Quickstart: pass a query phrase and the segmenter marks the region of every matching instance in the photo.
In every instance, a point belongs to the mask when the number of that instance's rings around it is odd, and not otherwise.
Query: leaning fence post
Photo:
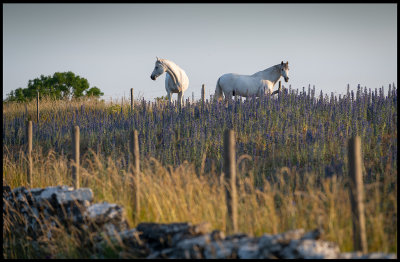
[[[28,165],[27,178],[27,182],[30,188],[31,186],[32,188],[32,169],[33,171],[32,162],[32,121],[28,121],[27,130],[26,128],[27,144],[27,151]]]
[[[131,112],[133,112],[134,105],[133,96],[133,88],[131,88],[130,91],[131,105]]]
[[[205,86],[206,85],[202,84],[201,95],[202,102],[204,105],[205,97]]]
[[[228,215],[226,223],[226,232],[233,231],[235,234],[238,230],[237,217],[237,201],[236,178],[236,172],[235,149],[235,137],[233,129],[225,130],[224,139],[224,165],[225,181],[226,199]]]
[[[349,193],[350,197],[352,214],[353,226],[353,237],[354,249],[357,251],[361,251],[367,254],[367,243],[365,223],[364,204],[364,193],[362,173],[362,165],[361,144],[361,140],[359,136],[349,138],[348,147],[349,173],[350,183],[350,189]]]
[[[37,93],[37,122],[39,125],[39,90]]]
[[[136,219],[140,218],[139,217],[140,211],[140,166],[139,149],[138,138],[138,134],[137,130],[133,130],[131,134],[131,150],[133,157],[134,180],[135,204],[135,211]]]
[[[73,141],[72,139],[73,147],[73,160],[74,162],[72,166],[72,175],[74,187],[77,189],[79,188],[79,175],[80,155],[80,145],[79,143],[80,139],[80,135],[79,126],[75,126],[74,125],[72,135]]]
[[[124,97],[122,97],[121,107],[121,111],[119,112],[123,113],[124,103]]]

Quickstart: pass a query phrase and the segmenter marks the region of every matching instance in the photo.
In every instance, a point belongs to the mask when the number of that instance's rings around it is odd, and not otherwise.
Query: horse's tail
[[[221,78],[218,78],[216,86],[215,94],[214,96],[217,101],[219,101],[223,98],[222,95],[222,89],[219,83],[220,79]]]

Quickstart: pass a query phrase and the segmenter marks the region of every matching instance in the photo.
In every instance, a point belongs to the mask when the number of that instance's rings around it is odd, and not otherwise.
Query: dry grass
[[[226,213],[225,193],[221,174],[214,165],[205,171],[204,160],[195,168],[194,163],[185,162],[177,167],[163,166],[155,159],[146,159],[141,162],[140,214],[135,215],[133,177],[131,169],[125,165],[126,160],[120,153],[107,158],[90,150],[81,150],[86,154],[81,157],[80,180],[81,187],[90,187],[94,192],[94,202],[106,201],[123,205],[131,229],[141,222],[156,222],[160,223],[181,222],[201,223],[205,221],[210,222],[213,229],[225,230]],[[249,156],[238,156],[238,188],[239,200],[238,207],[239,231],[256,236],[266,233],[278,233],[293,229],[302,228],[309,231],[319,227],[324,230],[323,240],[338,242],[341,252],[353,251],[351,210],[346,176],[334,176],[322,179],[320,174],[285,167],[278,169],[276,174],[258,174]],[[376,182],[365,184],[367,236],[369,253],[375,251],[397,253],[397,170],[388,164],[378,175]],[[81,244],[76,237],[62,233],[66,230],[62,228],[56,242],[46,244],[43,253],[38,253],[29,240],[11,230],[8,218],[3,216],[3,258],[27,258],[42,257],[49,253],[52,258],[65,258],[90,257],[91,250],[85,251],[79,248]],[[72,185],[71,164],[67,155],[60,154],[51,150],[43,152],[38,145],[33,148],[33,188],[60,185]],[[26,175],[26,156],[18,144],[9,149],[3,144],[3,183],[12,187],[27,186]],[[117,100],[113,107],[110,102],[93,101],[60,101],[42,100],[40,106],[41,121],[53,121],[54,111],[64,111],[68,114],[84,105],[86,110],[119,110],[122,102]],[[24,104],[15,103],[9,106],[3,106],[3,120],[12,119],[25,113],[32,119],[36,120],[36,101]],[[365,166],[375,166],[383,154],[370,147],[366,152],[372,154]],[[124,112],[129,112],[129,99],[123,102]],[[278,181],[268,182],[265,177],[273,178],[278,177]],[[115,256],[116,252],[111,246],[110,257]],[[397,137],[396,131],[390,135]],[[397,150],[397,138],[394,146]]]
[[[221,182],[221,174],[217,172],[203,173],[200,169],[200,174],[196,173],[194,165],[186,162],[176,168],[161,166],[157,160],[151,159],[142,162],[140,182],[140,203],[141,207],[139,217],[135,217],[133,178],[131,170],[119,166],[120,159],[103,158],[90,150],[82,159],[80,187],[88,187],[93,190],[95,202],[106,201],[124,206],[130,227],[134,227],[140,222],[157,222],[161,223],[182,222],[200,223],[206,221],[210,222],[213,229],[225,230],[226,213],[225,192]],[[280,180],[273,183],[263,180],[263,188],[256,188],[252,167],[239,169],[238,193],[239,197],[238,209],[239,231],[256,236],[266,233],[277,233],[298,228],[310,230],[320,227],[325,231],[323,239],[338,243],[342,252],[353,251],[352,236],[351,211],[346,178],[333,176],[322,181],[322,187],[317,185],[314,173],[302,173],[294,169],[282,168],[279,173]],[[369,252],[379,251],[397,253],[397,170],[386,170],[385,179],[366,186],[366,209],[368,248]],[[33,150],[33,187],[44,187],[58,185],[72,185],[70,164],[65,156],[56,155],[51,150],[46,156],[39,150]],[[27,186],[23,151],[17,156],[8,153],[6,147],[3,156],[3,183],[12,187]],[[19,241],[11,235],[3,235],[4,247],[11,247]],[[65,254],[78,251],[66,250],[66,245],[53,247],[53,252]],[[21,256],[8,250],[7,256],[13,258]],[[29,245],[29,241],[17,244],[19,245]]]

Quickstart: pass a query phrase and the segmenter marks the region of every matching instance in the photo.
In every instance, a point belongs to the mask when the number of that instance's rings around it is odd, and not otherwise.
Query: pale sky
[[[205,84],[207,97],[214,92],[217,78],[226,73],[252,74],[284,61],[289,61],[289,82],[283,84],[302,91],[302,87],[315,86],[317,92],[344,94],[349,83],[352,90],[359,84],[374,89],[394,83],[397,87],[397,4],[391,4],[3,4],[3,100],[10,91],[19,87],[26,88],[29,80],[45,75],[69,71],[87,79],[91,86],[98,86],[105,94],[104,99],[114,99],[129,98],[130,88],[134,88],[134,95],[150,100],[165,95],[165,73],[155,81],[149,79],[157,56],[173,61],[188,73],[190,84],[183,98],[191,98],[193,91],[196,99],[201,97],[201,85]]]

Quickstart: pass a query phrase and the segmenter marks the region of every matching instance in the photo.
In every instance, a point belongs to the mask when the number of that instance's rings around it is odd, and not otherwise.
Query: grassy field
[[[200,101],[180,109],[166,103],[152,104],[143,100],[135,101],[134,111],[130,112],[128,102],[70,101],[40,101],[40,123],[36,122],[36,102],[25,104],[3,103],[3,183],[13,187],[26,186],[26,159],[24,153],[26,120],[33,119],[33,188],[57,185],[72,185],[70,164],[71,158],[71,130],[74,125],[80,125],[81,141],[81,187],[90,187],[96,200],[124,205],[131,228],[140,222],[186,222],[197,223],[209,221],[214,229],[225,230],[226,213],[225,192],[221,182],[223,143],[223,131],[230,127],[236,132],[237,167],[239,179],[238,203],[239,231],[257,236],[266,233],[277,233],[298,228],[310,230],[320,227],[324,230],[324,239],[338,243],[342,252],[353,251],[351,210],[348,189],[347,141],[353,134],[361,137],[364,166],[363,171],[366,195],[366,225],[369,252],[379,251],[397,253],[397,89],[391,86],[388,93],[381,89],[375,91],[359,88],[355,93],[351,91],[342,96],[315,95],[315,90],[288,90],[275,98],[235,101],[226,106],[208,100],[203,107]],[[138,130],[141,156],[141,211],[135,218],[129,148],[129,133],[134,129]],[[17,245],[11,236],[3,233],[3,240],[10,246]],[[54,252],[68,253],[63,246]],[[18,257],[18,254],[7,253],[7,257]]]

